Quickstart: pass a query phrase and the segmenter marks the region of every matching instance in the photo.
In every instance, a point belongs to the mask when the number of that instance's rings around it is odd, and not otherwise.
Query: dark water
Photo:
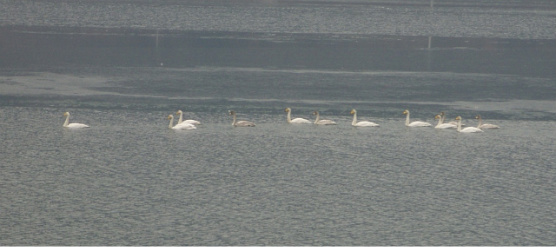
[[[0,245],[474,245],[553,245],[556,238],[554,150],[556,121],[556,73],[555,6],[553,1],[436,1],[432,10],[428,1],[260,1],[154,1],[4,1],[0,1]],[[461,134],[453,130],[409,129],[402,124],[404,109],[410,109],[412,118],[432,122],[437,113],[444,110],[451,119],[461,114],[467,126],[475,126],[474,115],[481,114],[486,121],[502,127],[479,134]],[[284,107],[293,107],[293,116],[314,119],[310,112],[318,109],[323,117],[339,122],[337,126],[292,126],[285,123]],[[196,131],[169,131],[166,116],[179,110],[203,123]],[[360,119],[380,123],[380,128],[356,129],[351,126],[350,110],[356,107]],[[92,128],[74,131],[62,128],[64,111],[72,112],[72,121],[90,124]],[[255,121],[257,128],[232,128],[228,110],[237,110],[240,119]]]

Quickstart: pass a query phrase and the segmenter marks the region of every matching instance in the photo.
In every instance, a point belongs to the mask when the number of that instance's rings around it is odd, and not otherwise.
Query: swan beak
[[[354,110],[351,110],[350,113],[351,114],[353,115],[355,112]]]

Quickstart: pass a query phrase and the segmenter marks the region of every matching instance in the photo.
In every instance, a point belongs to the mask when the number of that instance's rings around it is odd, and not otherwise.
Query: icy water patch
[[[97,89],[109,86],[109,79],[99,75],[77,76],[67,74],[63,74],[44,72],[25,72],[24,75],[14,75],[12,76],[0,75],[0,91],[6,95],[21,95],[25,96],[48,95],[90,96],[93,95],[117,95],[117,93],[104,91],[100,91]]]

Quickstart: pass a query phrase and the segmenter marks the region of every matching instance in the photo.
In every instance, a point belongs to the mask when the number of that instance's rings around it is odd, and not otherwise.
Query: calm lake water
[[[88,1],[3,1],[0,11],[0,211],[0,245],[554,245],[556,237],[556,157],[554,150],[556,139],[556,73],[555,4],[551,1],[514,1],[505,5],[494,1],[436,1],[433,11],[426,1],[391,2],[277,1],[268,2],[140,1],[132,2]],[[450,120],[461,115],[466,126],[476,126],[475,114],[502,128],[472,135],[431,128],[407,128],[403,110],[410,109],[412,119],[435,123],[434,116],[444,110]],[[181,109],[186,117],[203,122],[195,131],[170,131],[166,117]],[[292,107],[292,116],[314,120],[313,111],[320,110],[321,117],[339,122],[336,126],[287,125],[285,107]],[[350,109],[357,108],[359,119],[380,123],[379,128],[353,128]],[[255,128],[232,128],[228,110],[238,111],[238,118],[256,122]],[[89,129],[69,130],[62,127],[64,111],[72,112],[72,121],[91,125]]]

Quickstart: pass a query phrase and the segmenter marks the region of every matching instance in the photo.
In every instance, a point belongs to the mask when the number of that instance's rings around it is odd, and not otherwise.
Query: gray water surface
[[[2,244],[90,244],[203,245],[284,244],[307,245],[422,244],[426,245],[447,244],[467,245],[530,244],[543,245],[552,244],[554,224],[554,157],[551,153],[556,139],[553,135],[554,122],[496,121],[503,128],[479,134],[460,134],[453,130],[407,129],[400,119],[373,118],[382,127],[358,129],[349,126],[347,117],[325,116],[341,123],[336,126],[288,126],[283,115],[240,115],[258,124],[256,128],[234,128],[225,114],[196,115],[204,124],[194,131],[175,131],[167,129],[166,112],[146,112],[74,110],[74,120],[92,125],[91,129],[69,130],[61,128],[62,116],[57,110],[48,108],[2,108],[1,114],[9,120],[2,123],[2,216]]]

